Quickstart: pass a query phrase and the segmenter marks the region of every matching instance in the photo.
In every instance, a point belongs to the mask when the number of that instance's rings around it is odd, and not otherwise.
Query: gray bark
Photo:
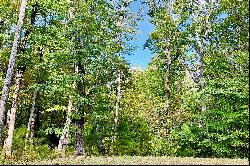
[[[69,132],[69,128],[71,121],[71,117],[70,119],[71,115],[72,111],[71,112],[72,108],[72,102],[70,98],[69,101],[67,111],[67,115],[66,122],[65,122],[61,137],[60,138],[58,146],[58,150],[62,150],[62,148],[63,148],[60,140],[64,139],[68,139]]]
[[[166,132],[164,135],[169,133],[168,118],[170,111],[170,97],[171,93],[170,89],[171,75],[171,66],[172,60],[169,47],[170,43],[170,41],[169,41],[172,34],[171,31],[167,39],[166,40],[166,47],[164,51],[166,60],[166,68],[165,85],[165,93],[164,110],[164,126],[166,130]],[[173,5],[174,1],[172,0],[170,0],[163,3],[163,6],[170,16],[171,15],[173,18]],[[173,21],[175,22],[174,18]],[[174,58],[173,61],[175,60]]]
[[[211,1],[205,2],[205,0],[203,5],[198,4],[198,8],[199,12],[203,13],[202,16],[205,17],[205,22],[202,22],[205,32],[203,35],[199,34],[197,30],[196,30],[195,34],[198,39],[197,43],[198,45],[197,51],[199,55],[200,60],[199,58],[200,64],[198,69],[199,75],[198,73],[199,87],[199,91],[201,91],[204,89],[205,85],[205,80],[204,76],[205,64],[204,59],[205,55],[206,41],[208,38],[211,31],[209,23],[209,18],[214,10],[215,5],[214,4],[218,2],[215,0],[213,1]],[[199,98],[201,105],[200,109],[202,112],[206,111],[206,109],[204,101],[204,97]],[[206,3],[209,3],[209,7],[205,7],[207,6]],[[205,13],[203,12],[206,11]],[[201,33],[201,30],[200,31]]]
[[[20,67],[17,69],[15,86],[15,90],[12,103],[12,107],[8,112],[8,117],[7,121],[8,127],[8,136],[5,141],[4,146],[4,147],[6,150],[6,156],[10,156],[11,154],[12,141],[14,128],[15,120],[15,116],[17,105],[16,106],[17,102],[18,94],[20,86],[20,82],[23,76],[26,66],[22,66],[24,67]],[[38,11],[37,4],[33,6],[33,10],[31,16],[31,23],[32,27],[28,30],[25,32],[23,42],[22,40],[21,46],[19,50],[23,53],[25,52],[26,43],[35,23],[35,18],[37,14]]]
[[[119,116],[120,108],[121,92],[121,72],[122,71],[118,70],[117,79],[117,87],[116,102],[116,106],[115,115],[114,122],[115,134],[117,137],[117,128]]]
[[[10,111],[8,113],[8,133],[7,137],[4,142],[4,147],[3,145],[5,155],[6,157],[10,157],[11,155],[12,142],[14,129],[15,119],[16,112],[17,108],[17,104],[19,93],[20,86],[22,77],[23,77],[23,72],[25,72],[21,70],[17,70],[16,74],[16,78],[14,88],[14,92],[13,96],[12,105]]]
[[[208,22],[209,16],[207,16],[205,22],[205,33],[204,35],[205,39],[201,38],[196,30],[196,36],[201,40],[198,40],[198,50],[199,56],[200,60],[199,58],[200,64],[198,69],[199,75],[198,73],[199,87],[199,91],[201,91],[203,90],[205,85],[204,74],[205,62],[204,64],[205,48],[205,44],[206,40],[208,37],[209,30],[208,26]],[[198,100],[200,100],[201,104],[200,110],[203,112],[207,111],[206,110],[206,109],[203,97],[202,97]]]
[[[165,79],[165,100],[164,107],[165,119],[165,123],[167,123],[169,111],[169,107],[170,93],[170,71],[171,59],[170,52],[168,48],[166,48],[165,51],[165,53],[167,61],[166,66],[167,64],[167,71]]]
[[[121,72],[118,68],[117,73],[117,80],[116,99],[116,106],[114,116],[114,139],[113,137],[112,142],[115,142],[116,139],[118,134],[117,128],[119,116],[120,107],[121,91]],[[116,21],[116,26],[122,28],[124,25],[124,15],[121,15]],[[128,6],[130,2],[126,3],[125,1],[121,1],[120,8],[119,10],[121,13],[125,11],[126,7]],[[116,36],[116,41],[120,46],[122,49],[123,47],[121,40],[122,34],[119,34],[117,31]]]
[[[29,0],[22,0],[19,12],[19,17],[15,32],[14,40],[12,48],[7,71],[5,79],[0,102],[0,139],[2,136],[3,122],[5,109],[5,105],[7,100],[8,100],[9,94],[9,90],[13,73],[14,68],[16,59],[18,46],[22,29],[25,15],[25,10],[27,5],[27,1]]]
[[[37,95],[37,91],[35,91],[33,95],[32,104],[32,108],[31,108],[29,120],[28,124],[27,129],[25,140],[25,152],[26,152],[28,144],[29,143],[30,143],[34,134],[34,131],[32,133],[32,130],[34,130],[34,125],[35,119],[35,108]]]

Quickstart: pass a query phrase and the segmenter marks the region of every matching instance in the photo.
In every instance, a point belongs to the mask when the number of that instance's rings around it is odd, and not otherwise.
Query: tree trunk
[[[22,0],[19,12],[19,17],[15,32],[14,40],[12,48],[7,71],[5,79],[0,102],[0,139],[2,136],[3,122],[5,109],[5,105],[7,100],[8,100],[10,84],[11,84],[11,80],[13,75],[13,72],[15,64],[17,52],[19,41],[21,34],[22,29],[25,15],[25,10],[27,3],[28,0]]]
[[[58,150],[62,150],[62,145],[60,140],[64,139],[68,139],[69,129],[69,127],[71,122],[71,118],[72,102],[70,98],[68,104],[67,115],[66,122],[65,122],[61,137],[60,138],[58,146]]]
[[[12,103],[12,107],[8,112],[8,117],[7,121],[8,127],[8,135],[4,143],[5,154],[7,158],[11,156],[11,151],[13,135],[15,122],[16,113],[18,96],[20,86],[20,82],[23,76],[26,66],[24,66],[18,68],[16,74],[16,80],[14,89],[15,89],[13,98]],[[28,36],[29,36],[35,23],[35,18],[38,11],[37,4],[33,6],[33,9],[31,17],[31,28],[25,32],[23,42],[22,40],[20,48],[19,50],[23,53],[25,52],[25,50],[26,44],[28,40]]]
[[[121,72],[119,68],[118,71],[117,76],[117,80],[116,99],[116,106],[114,116],[114,135],[112,141],[112,143],[116,142],[117,137],[118,135],[118,131],[117,129],[119,117],[120,108],[121,90]],[[122,28],[123,28],[124,24],[124,15],[121,15],[116,21],[116,26]],[[122,34],[118,32],[116,32],[116,41],[122,49],[124,48],[122,42],[121,43],[122,35]],[[127,9],[126,8],[130,3],[131,2],[125,3],[124,2],[126,1],[121,1],[120,7],[119,8],[119,12],[123,12]],[[119,53],[119,52],[120,51],[116,52]]]
[[[83,125],[81,121],[77,120],[76,123],[77,130],[76,135],[76,151],[75,155],[78,156],[85,155],[84,144],[84,142],[82,136],[82,129]]]
[[[77,128],[76,137],[76,148],[75,155],[78,156],[85,155],[84,145],[84,141],[82,137],[82,130],[84,126],[84,117],[80,119],[77,119],[75,123],[75,124]],[[78,82],[77,85],[77,91],[81,97],[84,97],[85,93],[85,91],[82,84],[84,84],[85,83]],[[79,63],[76,65],[75,72],[78,73],[80,73],[82,77],[85,73],[84,67]],[[76,113],[80,115],[81,117],[81,110],[83,110],[84,108],[84,106],[78,106]],[[78,109],[82,109],[80,110]]]
[[[17,70],[16,75],[16,79],[14,87],[14,91],[12,103],[12,106],[8,114],[8,135],[4,142],[4,151],[6,158],[11,157],[11,153],[12,143],[14,129],[15,121],[15,116],[17,108],[18,94],[19,96],[20,83],[23,76],[24,71],[20,70]]]
[[[212,2],[207,2],[205,3],[210,3],[209,5],[210,7],[206,9],[209,10],[207,15],[205,17],[204,27],[205,31],[204,36],[199,36],[198,32],[196,30],[196,36],[199,40],[198,41],[198,51],[200,58],[199,75],[199,91],[201,91],[204,89],[205,85],[205,80],[204,76],[205,64],[204,60],[205,54],[205,50],[207,39],[208,41],[209,33],[211,32],[211,28],[209,24],[209,18],[212,14],[215,8],[215,3],[218,3],[215,1],[210,1]],[[204,99],[202,96],[200,99],[201,105],[200,109],[203,113],[204,112],[206,111],[205,102],[204,104]],[[201,9],[199,10],[203,10],[201,5]]]
[[[75,135],[76,140],[75,149],[75,155],[80,156],[85,154],[84,145],[84,141],[82,137],[82,129],[84,126],[84,122],[82,120],[84,120],[84,118],[79,119],[81,120],[77,119],[75,122],[75,125],[77,129],[77,131]],[[79,82],[75,82],[74,85],[75,90],[79,93],[81,97],[85,94],[85,91],[83,95],[83,91],[84,91],[82,84]],[[85,74],[84,68],[81,64],[80,61],[79,63],[75,65],[75,73],[78,74],[80,69],[80,74],[83,75]],[[73,10],[72,12],[73,7],[70,7],[68,11],[70,19],[71,18],[75,17],[74,16]],[[79,37],[77,39],[78,43],[79,41],[80,47],[83,47],[83,43],[81,41]],[[76,108],[76,113],[79,114],[82,112],[78,110],[82,108],[80,107],[81,108]],[[67,2],[70,6],[70,3],[75,3],[68,0],[67,1]]]
[[[25,139],[25,149],[24,147],[25,152],[26,152],[28,144],[29,143],[30,143],[34,134],[31,133],[35,133],[31,131],[34,130],[35,114],[35,108],[37,96],[37,91],[35,91],[33,97],[32,103],[32,107],[30,112],[29,123],[28,121],[27,131]]]
[[[205,39],[201,38],[196,30],[196,36],[201,40],[198,40],[198,48],[199,58],[200,64],[198,69],[199,73],[199,91],[202,91],[203,90],[205,85],[204,74],[204,69],[205,65],[204,61],[205,51],[205,40],[207,39],[209,31],[208,24],[208,20],[209,16],[207,16],[205,22],[205,26],[206,28],[204,36],[205,36]],[[203,97],[202,97],[199,99],[201,104],[200,110],[203,112],[207,111],[206,110],[206,109]]]
[[[117,85],[116,92],[116,105],[114,115],[114,122],[113,126],[114,130],[114,134],[113,136],[112,143],[115,143],[118,137],[118,126],[119,120],[120,108],[121,92],[121,71],[118,69],[116,84]],[[118,151],[118,149],[113,149],[116,151]]]
[[[115,134],[117,137],[117,128],[119,116],[120,108],[121,91],[121,72],[122,71],[118,70],[117,84],[117,88],[116,101],[116,108],[115,113],[114,124]]]
[[[165,50],[166,59],[167,59],[166,63],[167,67],[167,71],[165,79],[165,100],[164,107],[165,119],[164,117],[165,121],[165,125],[168,126],[168,117],[169,112],[170,108],[169,109],[170,105],[169,107],[170,99],[170,86],[171,74],[170,70],[171,60],[170,52],[168,48],[168,46]],[[168,127],[166,129],[168,133]]]

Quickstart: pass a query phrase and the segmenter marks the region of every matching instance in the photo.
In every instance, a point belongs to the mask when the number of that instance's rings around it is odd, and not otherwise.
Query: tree
[[[16,78],[14,95],[13,96],[12,107],[9,111],[7,115],[8,123],[7,121],[8,127],[8,136],[6,139],[4,144],[5,154],[8,157],[12,156],[11,155],[12,140],[13,136],[15,120],[17,107],[18,95],[19,97],[20,82],[23,77],[27,64],[22,64],[25,59],[24,54],[26,49],[26,45],[28,40],[28,38],[34,27],[35,21],[36,16],[38,11],[37,4],[35,4],[32,9],[31,20],[30,22],[31,26],[25,33],[23,39],[21,43],[21,47],[18,49],[18,53],[23,55],[17,64],[18,65],[16,73]]]
[[[146,45],[148,47],[157,54],[157,59],[158,57],[162,63],[158,67],[165,71],[165,90],[164,113],[164,119],[161,123],[165,126],[165,135],[169,133],[168,117],[171,111],[170,104],[171,106],[171,99],[173,94],[171,92],[171,87],[173,87],[173,80],[172,82],[173,73],[177,71],[181,71],[181,68],[179,69],[173,66],[174,64],[176,67],[175,60],[180,62],[180,58],[182,53],[184,36],[180,29],[182,19],[179,19],[174,10],[173,5],[174,5],[172,1],[164,1],[160,2],[152,1],[147,1],[150,8],[149,14],[151,17],[151,22],[156,26],[155,31],[151,33]],[[172,70],[175,68],[176,71]]]
[[[2,135],[3,123],[5,108],[5,104],[8,98],[9,94],[9,90],[13,73],[14,68],[16,59],[17,51],[20,37],[23,25],[25,15],[25,11],[27,3],[27,0],[22,0],[20,7],[19,13],[19,17],[18,22],[16,27],[14,40],[10,57],[9,61],[8,68],[5,79],[5,81],[2,92],[2,96],[0,102],[0,139]]]
[[[23,71],[22,70],[18,70],[16,74],[16,79],[15,84],[12,104],[11,108],[8,112],[7,119],[8,117],[8,123],[7,121],[8,127],[8,135],[6,139],[5,140],[3,148],[5,149],[5,154],[8,159],[11,155],[11,151],[12,143],[14,128],[15,120],[15,116],[17,108],[18,95],[20,87],[21,80],[23,75]]]

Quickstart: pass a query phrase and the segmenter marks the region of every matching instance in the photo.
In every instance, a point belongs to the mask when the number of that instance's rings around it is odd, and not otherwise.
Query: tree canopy
[[[67,146],[67,155],[124,155],[161,156],[247,158],[249,154],[249,107],[249,44],[249,2],[245,0],[145,0],[141,2],[147,5],[149,20],[154,26],[154,31],[150,33],[144,47],[151,50],[153,57],[145,70],[132,67],[123,56],[133,53],[135,46],[130,42],[135,40],[138,33],[138,22],[142,19],[142,13],[132,10],[133,0],[118,0],[114,1],[100,0],[1,0],[0,5],[0,73],[1,102],[0,123],[0,134],[2,157],[29,160],[37,159],[55,158],[61,155],[60,149]]]

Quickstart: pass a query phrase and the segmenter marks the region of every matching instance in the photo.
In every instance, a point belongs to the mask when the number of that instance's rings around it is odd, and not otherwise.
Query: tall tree
[[[17,69],[16,73],[16,81],[14,86],[15,88],[12,104],[10,111],[7,115],[8,115],[8,120],[9,120],[7,124],[8,130],[8,135],[5,141],[4,146],[6,156],[11,156],[12,139],[13,137],[14,127],[16,115],[17,104],[19,93],[20,86],[20,82],[23,78],[23,77],[27,64],[25,64],[25,59],[24,55],[26,50],[28,39],[34,27],[36,15],[37,15],[38,11],[37,3],[33,5],[32,10],[30,22],[30,28],[26,30],[26,31],[21,42],[21,45],[19,49],[18,48],[18,53],[23,55],[23,57],[20,58]]]
[[[165,98],[164,102],[163,115],[160,119],[162,125],[165,126],[165,135],[169,133],[169,121],[168,121],[171,110],[170,105],[171,107],[171,87],[173,87],[173,83],[172,78],[175,72],[176,68],[172,65],[180,58],[181,51],[183,46],[181,43],[184,37],[181,32],[179,27],[181,22],[175,12],[173,6],[175,2],[171,0],[165,1],[166,0],[161,1],[157,1],[151,0],[153,1],[148,1],[148,5],[150,8],[149,14],[151,17],[150,21],[156,26],[155,30],[151,33],[146,45],[148,47],[157,54],[155,58],[160,58],[162,64],[158,67],[165,71],[165,79],[164,77],[165,85],[165,94],[164,98]],[[175,70],[172,69],[175,68]]]
[[[27,3],[28,0],[22,0],[20,7],[19,13],[19,17],[15,32],[14,40],[12,48],[7,71],[1,97],[0,104],[0,139],[2,136],[3,122],[4,118],[5,106],[6,102],[8,99],[9,94],[9,90],[13,73],[14,68],[17,54],[19,41],[21,34],[22,29],[25,16],[25,11]]]
[[[23,76],[23,70],[17,70],[16,76],[16,80],[14,86],[14,92],[13,96],[12,105],[10,111],[9,111],[7,116],[8,124],[7,122],[8,128],[8,133],[7,137],[4,142],[4,146],[3,147],[5,151],[5,157],[9,158],[11,155],[12,142],[14,129],[15,121],[16,112],[17,108],[18,97],[21,81],[21,80]]]

